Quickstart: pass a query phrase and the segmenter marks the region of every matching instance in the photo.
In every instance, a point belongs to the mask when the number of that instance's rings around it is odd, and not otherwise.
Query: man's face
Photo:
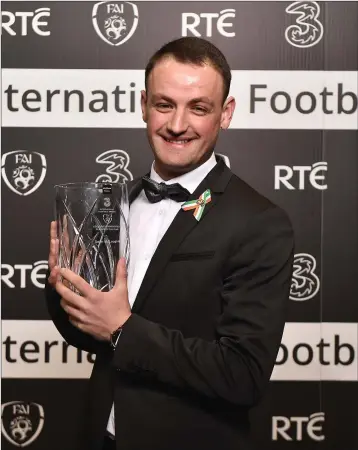
[[[171,58],[166,58],[156,64],[148,79],[148,92],[142,91],[141,100],[143,119],[147,124],[147,135],[155,157],[155,169],[163,179],[169,179],[192,170],[209,158],[214,148],[220,128],[228,128],[235,106],[234,98],[227,99],[224,105],[222,104],[224,88],[222,76],[210,65],[200,66],[180,63]]]

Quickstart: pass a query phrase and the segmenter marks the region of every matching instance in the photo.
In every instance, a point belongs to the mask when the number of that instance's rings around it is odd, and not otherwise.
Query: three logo
[[[286,13],[298,16],[296,19],[296,23],[288,27],[285,32],[285,37],[288,43],[296,47],[303,48],[311,47],[317,44],[322,38],[324,33],[323,24],[319,21],[320,9],[319,4],[314,1],[296,1],[288,6],[286,9]]]
[[[128,166],[130,162],[130,158],[128,154],[124,150],[116,149],[112,149],[102,153],[96,158],[96,162],[103,165],[106,165],[106,173],[98,176],[95,181],[98,182],[111,182],[124,184],[133,179],[132,173],[128,170]]]
[[[311,254],[304,253],[295,254],[293,266],[293,274],[292,278],[289,299],[296,301],[305,301],[313,298],[318,292],[320,288],[320,281],[315,272],[316,268],[316,260]]]

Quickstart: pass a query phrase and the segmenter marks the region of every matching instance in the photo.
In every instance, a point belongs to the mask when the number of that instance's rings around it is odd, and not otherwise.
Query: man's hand
[[[69,320],[75,327],[99,340],[109,340],[111,333],[124,324],[131,315],[130,305],[128,300],[127,277],[125,259],[121,258],[117,265],[116,280],[115,284],[111,291],[107,292],[102,292],[92,287],[81,277],[68,269],[59,269],[57,273],[63,277],[63,281],[56,275],[56,282],[55,286],[57,291],[62,298],[61,305],[64,310],[69,316]],[[81,295],[74,292],[66,286],[66,281],[72,284]]]
[[[58,257],[59,247],[59,241],[57,235],[57,222],[52,220],[50,227],[50,247],[48,260],[48,264],[50,272],[48,279],[49,284],[54,288],[59,275],[59,267],[56,265]]]

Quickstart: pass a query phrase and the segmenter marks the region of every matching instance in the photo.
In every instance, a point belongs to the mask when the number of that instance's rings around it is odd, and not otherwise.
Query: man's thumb
[[[113,286],[118,288],[123,282],[127,283],[127,274],[126,261],[124,257],[121,257],[119,261],[118,262],[116,270],[116,277],[115,286]]]

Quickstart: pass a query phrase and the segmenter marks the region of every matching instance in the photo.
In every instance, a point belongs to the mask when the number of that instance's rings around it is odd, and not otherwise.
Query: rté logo
[[[50,17],[50,8],[39,8],[32,12],[31,11],[21,12],[1,11],[1,26],[2,30],[6,31],[9,35],[14,36],[19,35],[27,37],[30,26],[35,34],[42,36],[48,36],[52,33],[47,29],[48,25],[48,21],[47,18]]]
[[[204,36],[207,37],[212,37],[215,26],[217,31],[221,36],[228,37],[235,37],[235,31],[231,31],[226,29],[232,29],[233,23],[231,19],[235,18],[235,9],[226,9],[216,13],[202,13],[198,14],[194,13],[182,13],[182,36],[192,35],[198,37]],[[196,30],[199,26],[200,31]],[[205,28],[201,25],[204,24]]]
[[[284,165],[275,165],[274,189],[279,190],[284,187],[290,190],[304,190],[307,184],[310,183],[312,187],[318,190],[326,190],[328,187],[325,181],[325,173],[328,169],[327,162],[318,162],[310,166],[294,166],[292,167]]]

